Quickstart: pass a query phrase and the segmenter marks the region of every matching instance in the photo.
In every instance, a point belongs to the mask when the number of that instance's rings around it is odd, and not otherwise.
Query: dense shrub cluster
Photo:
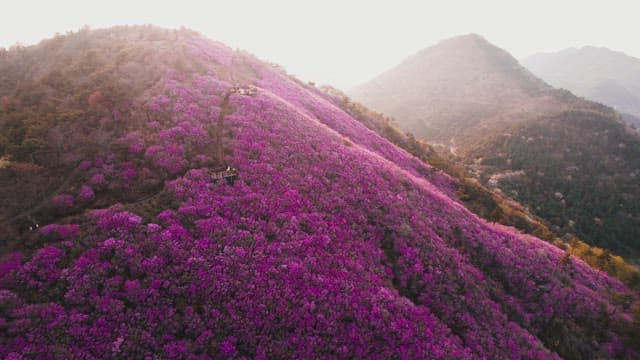
[[[32,253],[5,255],[0,267],[0,356],[11,358],[142,358],[197,359],[220,358],[443,358],[634,358],[631,304],[637,298],[624,285],[545,242],[509,228],[486,223],[454,200],[455,180],[395,146],[341,110],[328,96],[253,58],[194,35],[186,40],[185,58],[156,75],[163,80],[142,97],[128,100],[145,102],[145,119],[118,135],[107,149],[81,160],[82,180],[76,191],[55,199],[64,205],[69,195],[76,210],[95,208],[38,229],[34,235],[41,246]],[[109,204],[110,192],[140,191],[156,186],[145,182],[161,178],[171,200],[142,215],[130,209],[140,204]],[[236,167],[240,174],[233,185],[212,178],[211,172],[222,163]],[[232,89],[237,82],[251,80],[258,93],[245,96]],[[224,119],[223,137],[215,136],[221,111]],[[214,156],[218,138],[223,142],[223,160]],[[145,44],[158,38],[148,34],[132,44]],[[159,30],[159,39],[169,36]]]

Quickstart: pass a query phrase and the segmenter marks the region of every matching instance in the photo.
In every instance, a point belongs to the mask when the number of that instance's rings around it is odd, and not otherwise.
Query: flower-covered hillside
[[[0,355],[10,358],[147,358],[168,359],[249,358],[463,358],[637,358],[632,304],[637,298],[624,285],[539,239],[484,222],[453,199],[454,180],[398,148],[345,113],[324,94],[289,77],[283,71],[187,31],[174,32],[147,28],[124,28],[68,35],[60,40],[62,54],[82,37],[86,47],[105,37],[114,47],[125,44],[130,55],[104,79],[112,83],[125,74],[152,79],[128,93],[124,108],[99,98],[99,107],[83,119],[119,125],[86,132],[95,136],[82,145],[72,142],[60,150],[60,163],[67,164],[68,181],[48,188],[46,204],[23,210],[6,221],[17,236],[4,252],[0,276]],[[15,142],[7,147],[13,176],[23,176],[14,166],[47,166],[20,156]],[[16,92],[4,95],[12,107],[3,107],[2,127],[7,116],[20,119],[22,94]],[[61,120],[39,121],[48,137]],[[26,217],[52,220],[29,231]],[[89,100],[65,105],[80,112],[92,106]],[[74,85],[79,93],[83,87],[79,74]],[[98,85],[90,94],[107,92]],[[54,96],[44,92],[39,102]],[[29,71],[46,71],[33,64]],[[18,55],[10,51],[8,64]],[[101,60],[112,55],[95,53]]]
[[[507,196],[503,193],[484,186],[469,172],[463,168],[463,164],[448,160],[436,152],[435,148],[423,140],[418,140],[411,132],[404,133],[399,129],[395,120],[383,114],[375,112],[354,101],[339,90],[327,85],[320,87],[331,99],[338,106],[369,128],[387,139],[394,144],[433,166],[444,171],[455,178],[456,197],[471,211],[488,221],[514,227],[523,232],[533,235],[556,245],[563,249],[569,254],[579,257],[593,267],[602,270],[619,279],[636,291],[640,290],[640,268],[605,249],[589,245],[575,236],[560,238],[558,234],[551,231],[549,223],[531,213],[529,209]]]

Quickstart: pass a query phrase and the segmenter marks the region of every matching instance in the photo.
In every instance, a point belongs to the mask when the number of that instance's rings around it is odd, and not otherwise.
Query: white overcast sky
[[[519,58],[541,51],[556,51],[567,47],[588,45],[605,46],[640,58],[640,3],[636,0],[538,0],[524,1],[512,0],[384,1],[314,0],[212,1],[60,0],[0,0],[0,47],[8,47],[14,43],[33,44],[44,38],[88,26],[98,28],[121,24],[153,24],[165,27],[189,27],[235,48],[242,48],[264,59],[281,64],[289,72],[303,79],[336,86],[345,90],[367,80],[398,63],[406,57],[445,38],[475,32]]]

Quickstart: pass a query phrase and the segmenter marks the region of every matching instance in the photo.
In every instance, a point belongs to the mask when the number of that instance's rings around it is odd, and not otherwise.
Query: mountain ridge
[[[362,85],[348,95],[375,109],[402,119],[404,128],[419,136],[433,141],[447,142],[454,133],[458,136],[465,136],[457,128],[475,127],[480,132],[484,126],[465,119],[469,113],[478,114],[493,121],[501,117],[505,111],[503,103],[520,102],[522,98],[529,97],[535,100],[534,104],[525,102],[520,105],[525,113],[532,107],[553,106],[554,97],[548,94],[552,92],[552,88],[525,69],[510,55],[505,51],[492,45],[479,35],[472,34],[445,40],[413,55],[395,67],[374,78],[370,83]],[[411,116],[411,110],[416,108],[425,113],[427,119]],[[517,112],[499,121],[512,122],[518,117]],[[443,113],[440,108],[445,102],[454,114]],[[426,123],[434,125],[427,125],[430,132],[425,132],[424,127]],[[443,130],[450,126],[454,130]],[[475,86],[466,86],[471,83]]]
[[[585,46],[581,48],[571,48],[556,52],[540,53],[522,59],[523,64],[532,71],[555,86],[565,88],[579,95],[611,106],[620,112],[632,114],[636,117],[640,116],[640,63],[640,59],[633,57],[621,52],[602,47]]]

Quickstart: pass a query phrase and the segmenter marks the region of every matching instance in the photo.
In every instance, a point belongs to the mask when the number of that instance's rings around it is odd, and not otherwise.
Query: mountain
[[[355,100],[395,118],[401,127],[423,138],[447,154],[461,158],[473,174],[488,185],[497,187],[529,207],[537,215],[550,222],[554,231],[567,236],[575,235],[593,245],[607,248],[633,259],[640,259],[640,183],[636,180],[640,170],[640,139],[635,131],[627,127],[613,109],[577,97],[565,90],[554,89],[534,76],[505,51],[496,47],[477,35],[467,35],[444,41],[418,53],[397,66],[356,89],[351,94]]]
[[[625,114],[621,114],[621,115],[623,119],[626,123],[630,124],[631,127],[636,129],[640,129],[640,117],[632,116],[634,115]]]
[[[552,244],[508,227],[486,222],[465,208],[455,192],[459,181],[390,142],[376,130],[385,128],[375,117],[358,117],[338,97],[292,78],[281,69],[187,30],[165,30],[152,27],[121,27],[102,30],[87,30],[46,40],[37,45],[3,52],[0,58],[0,125],[5,136],[2,149],[2,260],[0,268],[0,355],[7,358],[336,358],[638,358],[638,293]],[[399,134],[398,143],[411,144],[410,138]]]
[[[540,109],[555,109],[559,104],[553,93],[553,89],[527,71],[508,53],[492,45],[479,35],[471,34],[443,41],[410,57],[397,66],[350,92],[350,96],[368,106],[396,118],[403,128],[431,142],[449,143],[452,139],[459,140],[470,138],[470,134],[487,133],[494,123],[509,123]]]
[[[612,106],[618,111],[640,118],[640,60],[622,53],[602,47],[585,46],[581,48],[571,48],[553,53],[541,53],[533,55],[522,60],[523,65],[538,76],[554,86],[567,89],[580,96]]]

